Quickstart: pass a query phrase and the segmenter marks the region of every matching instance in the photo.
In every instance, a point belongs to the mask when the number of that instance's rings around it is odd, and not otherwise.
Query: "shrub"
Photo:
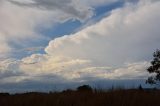
[[[92,88],[88,85],[81,85],[83,86],[79,86],[77,89],[77,91],[92,91]]]

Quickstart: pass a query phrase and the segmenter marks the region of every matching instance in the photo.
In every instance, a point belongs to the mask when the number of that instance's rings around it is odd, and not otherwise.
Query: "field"
[[[160,90],[145,90],[132,89],[128,90],[112,90],[108,91],[96,90],[78,90],[74,91],[72,90],[68,90],[61,92],[57,92],[43,93],[33,92],[21,94],[15,94],[11,95],[7,93],[1,93],[0,96],[0,106],[160,106]]]

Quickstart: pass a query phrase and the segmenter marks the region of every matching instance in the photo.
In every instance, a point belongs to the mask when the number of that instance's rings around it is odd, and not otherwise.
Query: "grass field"
[[[108,91],[90,90],[75,90],[77,91],[68,90],[61,92],[57,92],[43,93],[33,92],[21,94],[15,94],[11,95],[6,93],[1,93],[0,96],[0,106],[160,106],[160,90],[143,90],[131,89],[129,90],[112,90]]]

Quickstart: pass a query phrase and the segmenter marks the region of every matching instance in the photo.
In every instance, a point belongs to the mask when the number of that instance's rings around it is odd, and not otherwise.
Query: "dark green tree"
[[[146,83],[153,84],[157,84],[157,82],[160,82],[160,51],[158,48],[153,54],[153,60],[151,62],[151,66],[148,67],[147,71],[153,75],[151,76],[150,76],[146,82]]]

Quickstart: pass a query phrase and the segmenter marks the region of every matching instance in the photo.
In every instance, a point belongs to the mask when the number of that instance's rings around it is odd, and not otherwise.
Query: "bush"
[[[92,91],[92,88],[88,85],[81,85],[83,86],[79,86],[77,89],[77,91]]]

